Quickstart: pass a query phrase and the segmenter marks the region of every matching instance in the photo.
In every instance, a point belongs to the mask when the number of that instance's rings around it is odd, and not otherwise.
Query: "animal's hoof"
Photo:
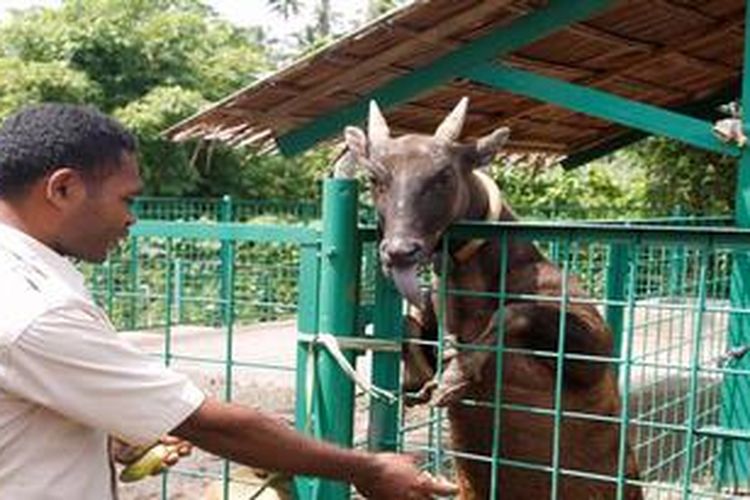
[[[464,381],[452,384],[441,384],[434,392],[429,404],[432,406],[441,407],[445,407],[459,403],[462,398],[466,395],[471,385],[471,381],[466,380]]]
[[[438,386],[438,382],[433,379],[427,382],[420,388],[418,392],[406,395],[404,401],[407,406],[414,406],[420,404],[428,403],[432,399],[434,391]]]
[[[444,372],[440,384],[434,392],[429,403],[434,406],[443,407],[455,404],[468,394],[472,385],[478,381],[478,373],[471,369],[471,363],[474,359],[464,354],[460,354],[446,363]]]

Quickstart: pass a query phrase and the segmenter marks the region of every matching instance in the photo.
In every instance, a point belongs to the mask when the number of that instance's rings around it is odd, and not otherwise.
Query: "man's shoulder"
[[[72,306],[76,301],[74,295],[53,276],[46,273],[41,269],[20,260],[0,259],[0,303],[3,311],[0,315],[0,346],[14,341],[18,335],[38,318],[50,310],[67,305]]]

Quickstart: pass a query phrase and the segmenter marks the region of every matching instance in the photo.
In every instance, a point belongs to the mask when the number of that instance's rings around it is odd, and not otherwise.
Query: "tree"
[[[200,0],[65,0],[60,8],[37,8],[18,12],[0,26],[0,119],[24,104],[43,101],[59,101],[94,104],[104,111],[118,117],[136,133],[141,146],[141,164],[148,194],[201,195],[215,192],[214,186],[245,186],[249,191],[233,193],[242,196],[253,194],[269,197],[285,194],[292,196],[287,190],[250,186],[246,183],[213,178],[231,171],[236,178],[242,178],[246,170],[258,168],[282,168],[277,161],[259,167],[257,158],[218,146],[213,148],[212,161],[223,161],[228,166],[219,168],[206,167],[207,154],[201,152],[201,145],[193,143],[182,145],[170,143],[159,136],[160,132],[208,104],[246,85],[269,68],[259,30],[240,29],[222,20]]]
[[[656,137],[651,137],[629,148],[625,152],[630,161],[641,166],[645,173],[645,191],[644,196],[650,209],[661,213],[671,207],[679,206],[689,213],[698,214],[726,214],[733,210],[736,187],[737,165],[736,159],[692,147],[671,139]]]
[[[26,104],[48,101],[61,101],[78,103],[97,102],[100,98],[100,90],[88,77],[86,73],[73,69],[61,62],[41,62],[27,61],[14,57],[0,58],[0,119]]]

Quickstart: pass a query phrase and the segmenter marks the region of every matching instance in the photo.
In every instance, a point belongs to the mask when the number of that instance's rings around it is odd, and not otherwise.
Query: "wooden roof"
[[[597,1],[531,0],[432,0],[415,2],[376,21],[305,58],[241,90],[166,131],[167,136],[179,141],[197,138],[221,140],[235,146],[251,146],[293,154],[322,139],[337,138],[348,117],[361,121],[368,98],[396,89],[391,103],[380,104],[394,133],[414,132],[431,133],[462,95],[470,96],[469,113],[464,130],[465,139],[482,135],[503,124],[511,127],[510,151],[540,152],[563,156],[590,151],[627,136],[628,129],[611,122],[477,83],[458,68],[464,60],[493,43],[492,37],[520,20],[563,2],[570,11]],[[622,0],[606,2],[583,20],[538,31],[543,35],[513,48],[513,40],[503,42],[513,49],[498,56],[494,52],[488,61],[574,83],[663,108],[685,109],[737,86],[741,78],[745,0]],[[319,136],[295,145],[299,131],[316,128],[337,112],[339,120],[328,123]],[[485,43],[471,53],[460,48]],[[457,67],[456,73],[451,75],[450,63]]]

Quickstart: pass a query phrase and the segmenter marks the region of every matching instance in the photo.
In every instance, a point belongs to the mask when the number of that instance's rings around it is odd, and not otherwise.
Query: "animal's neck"
[[[496,189],[489,189],[477,175],[469,176],[467,189],[468,201],[462,218],[466,220],[487,220],[493,203],[500,206],[491,219],[501,221],[514,221],[518,219],[508,204],[500,198],[500,192]],[[493,265],[497,263],[500,249],[500,243],[497,239],[484,242],[480,245],[476,245],[477,239],[470,242],[457,242],[453,252],[454,256],[463,253],[465,257],[460,259],[457,264],[470,266],[478,261],[490,261]],[[536,259],[540,257],[537,249],[530,243],[521,241],[508,240],[508,262],[510,267]],[[470,245],[475,245],[475,249],[470,252],[462,252]],[[492,195],[499,199],[491,200]]]

